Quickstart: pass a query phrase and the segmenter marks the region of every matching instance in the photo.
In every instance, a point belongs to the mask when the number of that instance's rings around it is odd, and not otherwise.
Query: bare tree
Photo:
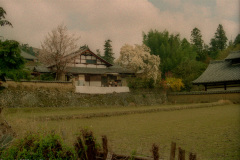
[[[41,44],[42,48],[42,52],[39,55],[39,60],[56,71],[56,80],[61,80],[61,78],[64,74],[67,65],[70,61],[71,60],[67,58],[67,55],[77,50],[77,42],[79,39],[79,37],[75,37],[75,35],[73,34],[69,34],[67,28],[63,23],[56,28],[51,31],[45,38],[43,42]]]

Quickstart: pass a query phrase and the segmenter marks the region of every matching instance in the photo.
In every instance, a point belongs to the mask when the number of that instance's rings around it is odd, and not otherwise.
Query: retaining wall
[[[4,86],[7,88],[21,88],[36,89],[42,88],[51,89],[56,89],[64,91],[74,91],[75,88],[72,82],[60,81],[33,81],[35,80],[29,81],[20,81],[18,82],[9,80],[5,83],[3,83],[3,87]]]
[[[65,90],[58,87],[54,87],[50,88],[46,87],[31,87],[24,85],[18,85],[15,87],[9,87],[0,91],[0,107],[80,107],[103,106],[117,106],[140,105],[158,105],[167,102],[167,98],[165,93],[159,92],[153,93],[155,92],[136,92],[124,93],[102,94],[80,94],[73,91]]]
[[[168,99],[168,102],[173,103],[202,103],[215,102],[221,100],[229,100],[233,102],[234,103],[240,103],[240,90],[236,91],[210,91],[192,92],[188,92],[170,93],[167,95]]]

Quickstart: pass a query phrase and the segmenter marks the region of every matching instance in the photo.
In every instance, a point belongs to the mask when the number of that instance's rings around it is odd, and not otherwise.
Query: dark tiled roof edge
[[[199,91],[185,92],[173,92],[167,94],[169,95],[196,95],[211,94],[218,94],[233,93],[240,93],[240,90],[228,90],[224,91]]]
[[[224,59],[227,60],[240,59],[240,50],[238,51],[234,51],[230,52],[230,54]]]

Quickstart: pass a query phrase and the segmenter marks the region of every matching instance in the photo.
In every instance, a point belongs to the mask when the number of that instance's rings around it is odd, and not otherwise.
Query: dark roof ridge
[[[238,51],[231,51],[230,54],[233,53],[240,53],[240,50],[236,50]]]
[[[214,60],[209,62],[211,63],[209,64],[222,63],[227,62],[224,60]]]
[[[227,60],[240,59],[240,50],[236,51],[233,51],[229,53],[229,55],[224,59]]]

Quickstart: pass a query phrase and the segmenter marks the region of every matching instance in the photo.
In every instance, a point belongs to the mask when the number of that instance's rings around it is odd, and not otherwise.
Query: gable
[[[103,65],[107,67],[109,67],[113,65],[102,58],[93,53],[90,49],[86,48],[88,49],[80,49],[77,51],[73,53],[66,56],[66,58],[70,60],[71,63],[69,64],[73,64],[75,66],[79,64],[90,65]]]

